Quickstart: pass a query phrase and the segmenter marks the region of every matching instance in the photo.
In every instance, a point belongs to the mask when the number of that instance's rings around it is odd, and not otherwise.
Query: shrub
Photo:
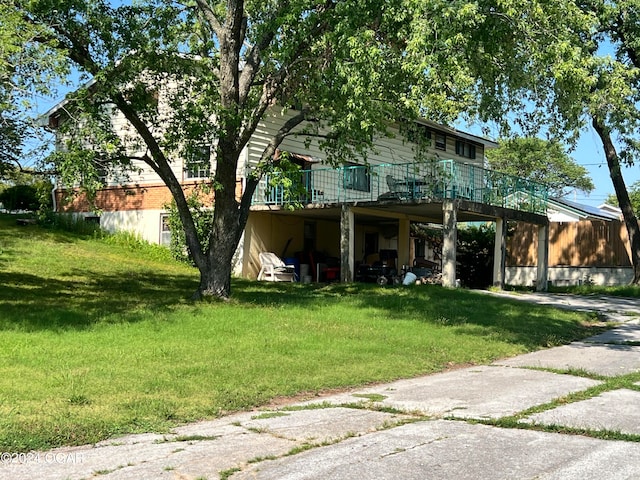
[[[16,185],[6,189],[0,193],[0,203],[2,203],[5,209],[12,211],[21,210],[34,211],[38,210],[39,206],[38,193],[36,188],[31,185]]]
[[[457,257],[458,267],[457,276],[466,287],[473,288],[485,288],[491,285],[493,280],[493,267],[495,236],[495,228],[491,225],[482,225],[458,229]]]
[[[213,211],[211,207],[205,205],[201,199],[202,190],[196,189],[186,198],[196,227],[198,238],[203,250],[207,250],[213,223]],[[186,238],[175,201],[172,201],[170,205],[165,206],[169,213],[168,221],[171,233],[170,250],[173,257],[178,260],[187,263],[193,264],[192,256],[186,244]]]
[[[21,210],[30,211],[42,211],[51,208],[52,202],[51,195],[52,185],[50,181],[44,180],[38,180],[29,184],[20,184],[4,188],[0,193],[0,202],[6,210],[13,211]]]

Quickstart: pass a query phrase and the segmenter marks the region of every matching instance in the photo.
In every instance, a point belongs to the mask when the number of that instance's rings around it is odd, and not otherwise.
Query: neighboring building
[[[539,184],[484,169],[485,150],[496,146],[495,142],[424,120],[418,123],[417,133],[430,144],[424,160],[416,160],[417,143],[396,129],[393,136],[380,138],[366,160],[335,168],[325,164],[323,153],[313,141],[307,148],[304,135],[287,137],[280,146],[301,169],[292,179],[301,189],[293,200],[269,176],[263,178],[255,194],[244,236],[237,249],[235,273],[255,279],[260,269],[259,252],[270,251],[301,264],[310,264],[310,276],[314,279],[327,278],[331,266],[332,278],[338,270],[342,280],[353,280],[358,265],[365,262],[370,254],[392,251],[396,267],[414,264],[409,228],[412,222],[442,224],[444,232],[442,268],[446,285],[455,285],[455,234],[458,221],[499,221],[498,248],[504,249],[503,236],[506,221],[525,221],[537,225],[544,238],[546,228],[546,188]],[[150,168],[141,162],[139,171],[125,181],[106,177],[106,187],[99,192],[95,201],[101,226],[108,230],[129,230],[152,242],[166,244],[169,238],[166,205],[172,199],[168,190]],[[275,108],[262,122],[245,149],[237,169],[237,194],[242,195],[246,170],[257,163],[269,138],[290,117]],[[176,159],[172,168],[187,190],[204,181],[217,166],[210,147],[204,146],[201,153],[205,166],[195,171],[186,170],[184,161]],[[56,195],[58,210],[94,217],[88,202],[81,196],[68,204],[63,204],[64,186],[59,186]],[[501,286],[504,279],[504,256],[499,256],[495,268],[495,283]],[[49,111],[49,124],[55,129],[60,113],[59,107]],[[303,208],[286,208],[293,201]],[[541,263],[540,275],[544,275],[544,259]],[[130,131],[123,122],[122,132]],[[512,201],[516,192],[518,201]]]
[[[598,208],[580,204],[562,199],[550,198],[547,211],[550,223],[549,230],[549,266],[548,281],[559,286],[589,283],[601,285],[617,285],[629,283],[633,277],[633,272],[627,231],[618,208],[608,205],[603,205]],[[506,283],[516,285],[533,285],[536,280],[537,262],[536,258],[537,240],[535,233],[529,224],[517,224],[507,242],[507,254]]]

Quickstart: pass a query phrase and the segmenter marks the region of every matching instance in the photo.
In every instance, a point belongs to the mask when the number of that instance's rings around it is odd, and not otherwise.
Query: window
[[[201,145],[193,147],[187,149],[185,168],[185,177],[189,179],[208,178],[211,173],[211,155],[210,146]]]
[[[406,136],[409,141],[417,144],[421,144],[425,143],[430,144],[432,136],[431,132],[425,125],[421,124],[414,124],[407,128]]]
[[[96,153],[96,155],[92,161],[93,165],[93,172],[83,173],[82,176],[82,182],[90,181],[91,182],[96,181],[103,185],[106,185],[109,178],[109,170],[105,161],[99,158]]]
[[[344,168],[344,188],[347,189],[365,192],[371,192],[369,168],[366,166],[354,164],[351,164]]]
[[[476,159],[476,148],[473,144],[460,140],[456,140],[456,154],[463,157],[471,159]]]
[[[96,172],[98,179],[101,183],[106,184],[107,182],[109,172],[107,167],[103,161],[96,160],[95,163]]]
[[[446,151],[446,145],[447,139],[446,134],[431,130],[426,125],[420,124],[415,124],[409,127],[406,135],[408,140],[421,146],[430,146],[432,145],[438,150]]]
[[[170,246],[171,238],[171,233],[169,223],[169,214],[161,214],[160,219],[160,245],[168,247]]]
[[[195,179],[208,178],[210,174],[210,168],[202,167],[193,167],[195,168],[188,169],[186,172],[186,178],[189,179]]]

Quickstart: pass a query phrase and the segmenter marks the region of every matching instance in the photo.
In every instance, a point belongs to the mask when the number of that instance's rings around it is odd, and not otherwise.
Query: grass
[[[576,286],[556,287],[551,287],[550,291],[557,293],[569,293],[583,295],[599,295],[618,296],[634,298],[640,298],[640,285],[603,286],[593,285],[574,285]]]
[[[356,386],[430,373],[460,365],[477,364],[575,340],[598,332],[601,327],[593,315],[556,310],[462,290],[450,290],[435,286],[322,285],[255,282],[235,279],[231,302],[189,302],[199,279],[194,269],[170,260],[165,250],[144,244],[129,236],[79,235],[32,226],[17,227],[14,218],[0,215],[0,451],[23,451],[94,442],[121,434],[147,431],[166,432],[177,424],[262,405],[278,397]]]
[[[619,440],[640,443],[640,435],[602,429],[595,430],[557,425],[522,421],[534,414],[554,409],[567,404],[584,401],[598,396],[605,392],[624,389],[640,391],[640,372],[637,372],[611,377],[592,374],[585,371],[548,369],[540,369],[560,374],[565,374],[590,378],[600,381],[599,385],[555,399],[547,404],[537,405],[520,412],[515,415],[496,419],[481,420],[473,419],[467,421],[471,423],[480,423],[507,428],[512,428],[578,435],[607,440]]]

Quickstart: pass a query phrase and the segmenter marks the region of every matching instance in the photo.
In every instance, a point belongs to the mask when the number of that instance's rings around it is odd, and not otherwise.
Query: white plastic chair
[[[259,254],[259,257],[261,265],[261,269],[257,278],[259,280],[274,281],[288,281],[292,282],[295,281],[295,267],[292,265],[287,265],[275,254],[271,252],[264,252]]]

